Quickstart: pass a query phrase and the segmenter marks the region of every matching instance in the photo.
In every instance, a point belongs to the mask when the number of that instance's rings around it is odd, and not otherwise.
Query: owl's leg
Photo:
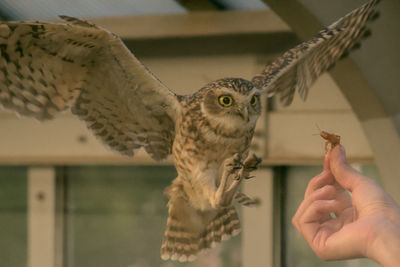
[[[243,165],[239,172],[231,184],[227,189],[225,193],[228,198],[229,198],[231,202],[233,198],[238,189],[239,186],[243,178],[247,179],[251,178],[250,173],[251,172],[257,169],[257,166],[261,163],[261,159],[259,158],[254,154],[250,155],[249,155],[243,163]]]
[[[226,193],[226,188],[228,185],[227,183],[230,177],[236,173],[240,170],[243,169],[243,166],[240,155],[237,153],[232,157],[228,159],[224,162],[224,167],[220,182],[214,196],[214,198],[211,204],[215,207],[213,208],[228,206],[230,205],[233,197],[233,195],[229,202],[229,195],[227,198]]]
[[[227,206],[231,204],[234,197],[243,178],[250,178],[250,172],[256,169],[258,165],[261,161],[261,159],[257,157],[254,154],[249,156],[243,161],[245,162],[237,164],[238,160],[240,161],[240,157],[235,155],[233,158],[233,165],[231,159],[226,162],[224,171],[222,176],[221,181],[216,193],[216,199],[217,203],[221,206]],[[228,178],[234,176],[229,186],[227,187]]]

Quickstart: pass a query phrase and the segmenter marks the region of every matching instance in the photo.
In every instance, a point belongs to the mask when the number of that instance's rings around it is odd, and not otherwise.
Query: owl
[[[317,78],[350,50],[358,45],[363,36],[368,35],[366,24],[377,16],[376,7],[378,0],[372,0],[321,31],[313,38],[284,53],[250,81],[239,78],[225,78],[209,83],[192,95],[177,95],[167,88],[144,66],[138,61],[117,36],[89,22],[62,15],[63,23],[31,22],[0,22],[0,103],[6,109],[41,120],[53,119],[59,112],[69,109],[80,118],[100,141],[113,150],[125,156],[133,156],[135,151],[142,147],[154,160],[161,160],[172,154],[178,175],[165,191],[169,199],[166,228],[161,248],[161,258],[183,261],[192,261],[200,251],[237,234],[240,230],[240,224],[236,210],[232,204],[234,200],[245,205],[255,203],[252,199],[238,191],[239,184],[258,166],[259,158],[249,154],[249,147],[261,109],[263,96],[277,95],[285,106],[291,103],[297,89],[302,98],[306,99],[309,88]]]

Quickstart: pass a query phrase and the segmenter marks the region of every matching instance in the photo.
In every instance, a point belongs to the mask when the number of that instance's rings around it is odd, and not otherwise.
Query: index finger
[[[305,197],[306,198],[313,192],[320,188],[321,188],[326,185],[333,184],[334,182],[334,178],[332,174],[329,170],[323,170],[322,172],[311,179],[306,189],[304,198]]]
[[[330,149],[325,155],[323,165],[323,170],[330,170],[330,158],[331,150],[333,149]]]
[[[323,171],[319,174],[313,177],[310,181],[306,189],[305,193],[305,197],[306,197],[311,193],[320,188],[326,185],[335,183],[334,182],[334,178],[330,170],[330,166],[329,157],[330,151],[328,151],[325,156],[323,166]]]

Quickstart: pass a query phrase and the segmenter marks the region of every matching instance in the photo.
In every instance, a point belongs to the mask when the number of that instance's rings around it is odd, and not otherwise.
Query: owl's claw
[[[235,173],[239,170],[241,170],[244,166],[242,162],[241,157],[239,153],[236,153],[234,156],[226,160],[225,164],[225,168],[227,169],[230,174]]]
[[[255,176],[250,176],[249,173],[257,169],[259,164],[261,163],[261,158],[257,157],[255,154],[249,155],[243,162],[239,154],[235,154],[232,158],[228,160],[227,165],[228,169],[230,166],[230,173],[236,175],[232,175],[232,179],[237,181],[243,179],[241,178],[248,179],[252,178]]]
[[[237,181],[241,180],[241,176],[240,175],[236,175],[232,177],[232,179]]]
[[[258,157],[254,154],[253,154],[249,156],[248,156],[244,162],[244,167],[247,172],[249,172],[253,171],[257,169],[259,164],[261,163],[262,159]]]
[[[250,176],[250,173],[258,168],[258,166],[261,162],[261,158],[257,157],[255,154],[251,154],[253,155],[250,155],[245,159],[243,163],[243,167],[241,171],[240,171],[238,175],[239,177],[238,179],[242,178],[247,179],[253,178],[255,176]]]

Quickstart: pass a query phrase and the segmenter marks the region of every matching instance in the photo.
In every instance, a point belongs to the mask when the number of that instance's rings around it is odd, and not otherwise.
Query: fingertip
[[[323,166],[323,170],[329,170],[330,168],[330,158],[331,150],[329,150],[325,155]]]
[[[304,196],[304,198],[306,198],[315,191],[324,186],[330,184],[334,181],[334,178],[330,170],[323,170],[323,171],[312,178],[309,182],[306,189]]]

